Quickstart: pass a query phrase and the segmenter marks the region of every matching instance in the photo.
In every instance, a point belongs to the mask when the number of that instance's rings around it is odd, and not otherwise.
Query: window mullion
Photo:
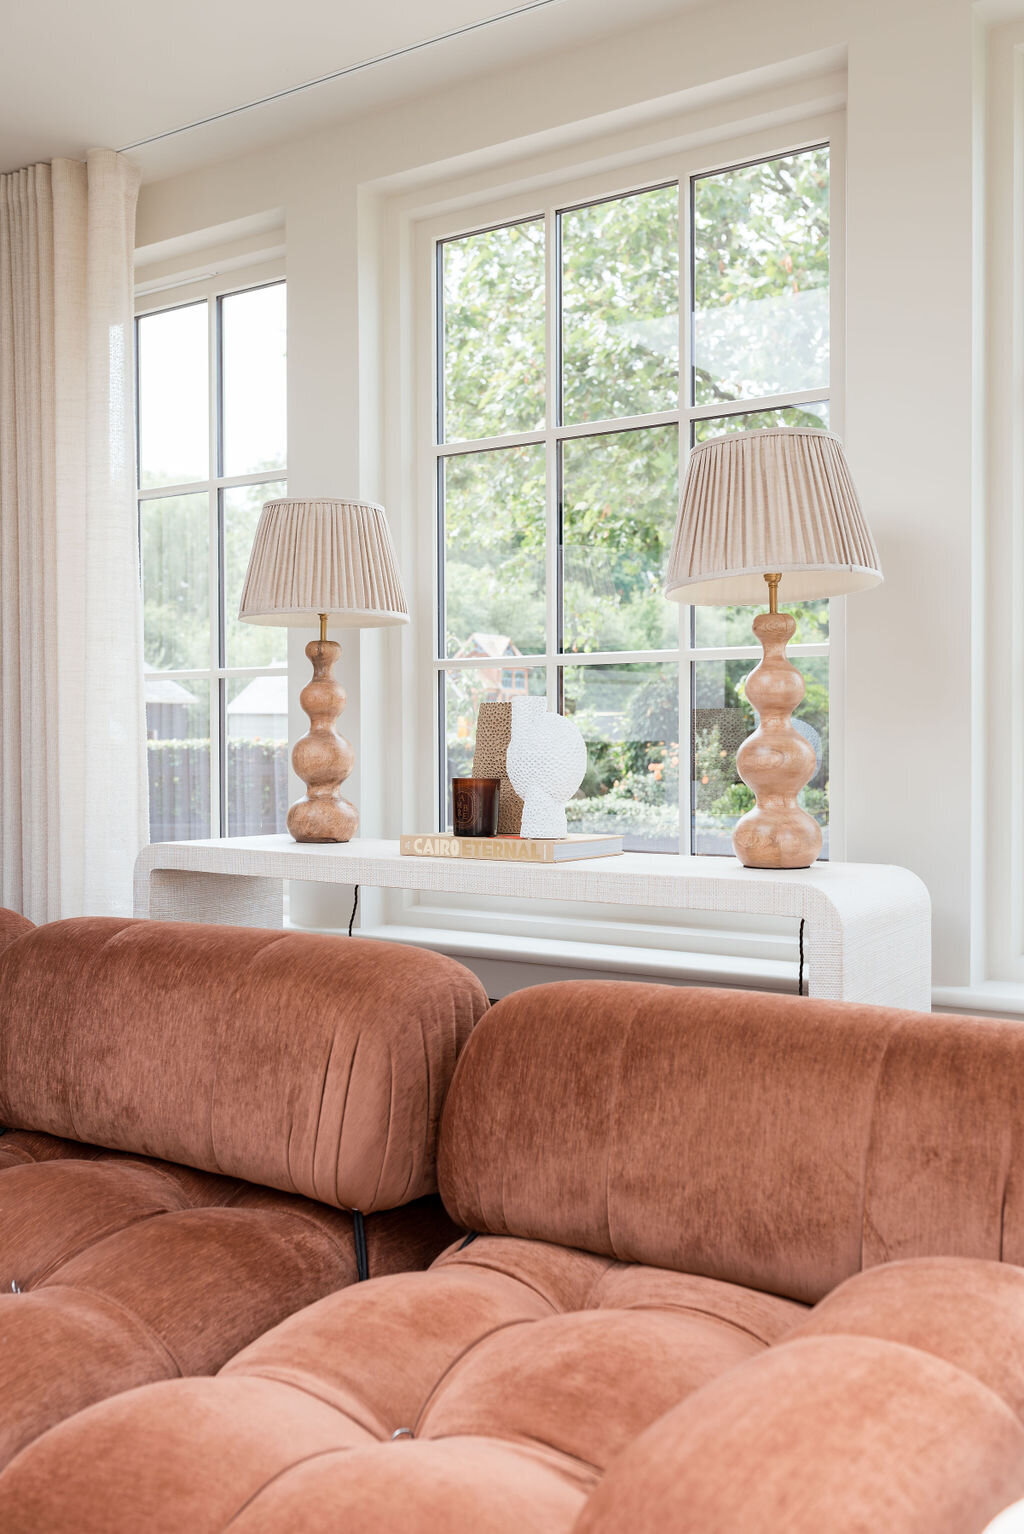
[[[233,667],[223,668],[220,674],[228,678],[270,676],[287,676],[287,667],[283,665],[260,667]],[[179,670],[159,669],[148,674],[152,676],[180,681],[195,680],[207,680],[210,674],[209,669],[193,670],[183,669]]]
[[[217,299],[211,291],[207,298],[208,324],[208,400],[209,424],[207,493],[209,514],[209,590],[210,672],[209,698],[210,760],[210,834],[214,837],[222,836],[222,751],[220,666],[222,661],[220,613],[221,599],[221,562],[219,532],[219,493],[215,487],[220,465],[219,322]]]
[[[250,488],[287,479],[287,466],[283,464],[280,468],[271,470],[261,470],[248,475],[230,476],[221,475],[216,477],[215,482],[218,487],[225,490]]]
[[[139,501],[156,500],[204,492],[208,491],[210,484],[209,479],[202,479],[188,483],[160,485],[155,487],[141,488],[137,492]]]
[[[559,426],[557,434],[562,441],[590,437],[674,424],[679,420],[680,413],[678,408],[635,416],[602,419]]]
[[[733,415],[742,415],[829,402],[831,391],[825,387],[807,390],[748,398],[744,397],[717,400],[710,404],[692,406],[688,412],[694,421],[723,418]]]
[[[679,367],[678,390],[679,416],[678,461],[680,470],[680,489],[689,451],[692,428],[689,412],[692,400],[692,205],[691,180],[683,173],[679,179],[679,208],[678,227],[679,249]],[[692,627],[691,621],[692,607],[680,603],[677,614],[679,651],[678,672],[678,761],[679,849],[681,856],[694,853],[692,797],[693,726],[693,667],[691,657]]]
[[[561,505],[561,448],[554,433],[561,420],[560,389],[561,282],[558,214],[550,206],[545,213],[545,288],[546,439],[545,462],[546,509],[546,648],[549,655],[556,655],[562,644]],[[561,692],[558,661],[549,661],[546,670],[546,695],[548,709],[561,709]]]
[[[438,458],[443,458],[544,443],[548,440],[549,434],[546,429],[527,432],[510,434],[489,438],[458,440],[436,444],[433,449]]]
[[[681,418],[679,408],[630,417],[616,417],[569,424],[552,424],[547,429],[488,438],[458,440],[434,445],[433,450],[438,457],[449,457],[544,443],[554,440],[567,440],[598,436],[673,424]],[[782,399],[782,406],[791,402],[787,399]]]

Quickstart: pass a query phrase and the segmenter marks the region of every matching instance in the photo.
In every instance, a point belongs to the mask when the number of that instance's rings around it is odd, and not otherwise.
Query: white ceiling
[[[80,157],[92,146],[120,149],[317,78],[515,10],[530,0],[299,0],[99,0],[23,0],[5,8],[0,81],[0,172],[60,155]],[[172,137],[132,153],[150,180],[273,142],[461,78],[686,8],[700,0],[554,0],[548,3],[272,103]]]

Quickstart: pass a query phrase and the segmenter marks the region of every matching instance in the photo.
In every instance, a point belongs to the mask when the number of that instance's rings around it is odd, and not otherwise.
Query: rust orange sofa
[[[49,1426],[96,1400],[143,1382],[213,1372],[242,1347],[299,1308],[370,1273],[425,1267],[455,1232],[435,1195],[437,1120],[457,1054],[488,1002],[469,972],[433,954],[383,950],[380,944],[241,929],[100,919],[40,926],[0,912],[0,1174],[0,1465]]]
[[[72,1414],[27,1445],[0,1475],[0,1529],[10,1534],[528,1534],[976,1534],[1024,1488],[1024,1026],[754,994],[581,981],[516,993],[483,1015],[462,1052],[444,1106],[438,1158],[439,1189],[460,1235],[426,1272],[396,1272],[338,1289],[280,1320],[216,1368],[127,1390]],[[383,949],[381,977],[401,986],[407,955]],[[55,1345],[42,1330],[34,1341],[44,1369],[56,1373]],[[274,1123],[274,1096],[257,1094]]]

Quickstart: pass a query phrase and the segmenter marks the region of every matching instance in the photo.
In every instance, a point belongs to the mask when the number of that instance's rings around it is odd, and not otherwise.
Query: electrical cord
[[[357,1281],[367,1281],[370,1276],[364,1216],[359,1210],[352,1210],[354,1243],[357,1269]]]

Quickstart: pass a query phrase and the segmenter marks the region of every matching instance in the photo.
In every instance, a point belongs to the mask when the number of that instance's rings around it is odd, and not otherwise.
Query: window
[[[663,577],[678,504],[680,455],[693,443],[726,431],[829,423],[829,151],[822,145],[577,205],[553,205],[535,216],[436,241],[436,485],[439,546],[438,634],[434,667],[438,689],[440,825],[447,824],[449,779],[470,767],[477,705],[486,698],[539,694],[578,723],[588,743],[588,775],[568,812],[571,831],[624,832],[628,849],[728,854],[732,828],[754,799],[735,771],[735,750],[754,725],[744,680],[761,653],[750,628],[755,609],[680,609],[662,597]],[[791,651],[808,685],[796,722],[815,747],[819,766],[802,802],[828,828],[828,603],[787,604],[799,623]],[[495,670],[497,655],[516,655],[516,672]]]
[[[287,788],[287,711],[286,630],[241,624],[235,615],[262,502],[285,493],[286,437],[285,284],[272,282],[147,311],[137,319],[139,517],[144,606],[144,647],[151,837],[154,841],[265,833],[283,829]]]

